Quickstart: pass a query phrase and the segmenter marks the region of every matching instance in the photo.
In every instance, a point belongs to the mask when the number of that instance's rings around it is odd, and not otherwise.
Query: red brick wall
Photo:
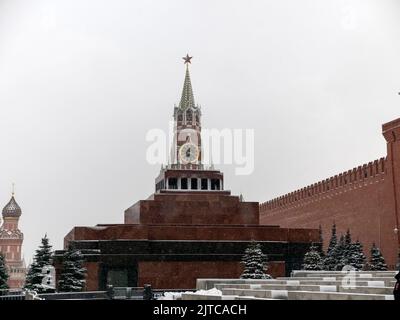
[[[396,263],[399,245],[399,235],[394,232],[396,225],[398,226],[398,203],[400,203],[400,118],[383,126],[384,135],[388,143],[387,145],[388,153],[387,160],[382,158],[363,166],[358,167],[331,178],[269,201],[260,206],[260,223],[265,224],[276,224],[283,227],[310,228],[317,228],[320,224],[322,227],[325,247],[329,241],[332,224],[336,223],[339,233],[345,233],[349,227],[354,239],[358,239],[363,243],[365,252],[369,257],[369,251],[372,241],[380,247],[388,265],[393,268]]]
[[[391,202],[385,191],[386,182],[383,180],[376,179],[360,186],[351,186],[322,195],[313,198],[291,206],[286,206],[280,209],[272,210],[263,210],[261,213],[261,223],[268,223],[279,224],[284,227],[313,228],[317,228],[321,224],[323,231],[324,244],[327,245],[330,237],[332,224],[335,222],[339,233],[345,233],[348,227],[350,229],[354,240],[359,239],[364,245],[367,254],[371,244],[374,240],[381,248],[383,253],[389,264],[394,264],[397,250],[396,245],[396,236],[393,231],[393,228],[388,228],[386,235],[382,229],[382,226],[386,219],[386,216],[390,216],[392,211]]]
[[[139,262],[138,267],[138,285],[151,284],[153,288],[164,289],[174,288],[185,289],[194,289],[196,286],[196,279],[201,278],[239,278],[243,270],[243,268],[240,262],[225,262],[203,261],[184,262],[168,261],[169,262],[164,261],[160,262]],[[285,266],[284,262],[271,262],[268,272],[275,277],[285,275]]]
[[[21,238],[15,238],[17,239],[9,238],[0,238],[0,252],[4,255],[6,264],[9,268],[14,267],[12,268],[17,268],[21,271],[24,271],[23,264],[21,257],[21,249],[23,241],[22,235]],[[22,288],[24,284],[25,275],[20,272],[9,272],[9,278],[7,282],[10,288]]]
[[[25,283],[25,281],[23,280],[8,280],[8,282],[7,283],[10,289],[19,289],[23,287]]]

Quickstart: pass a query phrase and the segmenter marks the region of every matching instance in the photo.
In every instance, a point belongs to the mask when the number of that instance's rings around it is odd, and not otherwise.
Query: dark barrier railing
[[[38,294],[39,297],[46,300],[105,300],[109,299],[109,298],[106,291],[86,291],[82,292],[64,292],[54,293]]]
[[[0,292],[0,301],[11,300],[25,300],[25,296],[24,292],[20,289],[1,289]]]
[[[163,296],[164,292],[174,292],[191,291],[195,291],[195,289],[152,289],[151,285],[146,285],[143,287],[115,287],[109,286],[107,291],[110,299],[119,300],[155,300]]]
[[[0,297],[0,301],[4,301],[17,300],[25,300],[25,295],[3,295],[1,296]]]
[[[73,292],[45,293],[36,295],[37,297],[46,300],[119,300],[155,300],[161,297],[166,292],[196,291],[195,290],[181,289],[152,289],[150,285],[145,285],[145,287],[115,287],[109,286],[108,291],[95,291]],[[0,301],[11,300],[25,300],[26,296],[24,290],[0,290]]]
[[[0,296],[4,296],[19,295],[23,294],[23,290],[21,289],[0,289]]]

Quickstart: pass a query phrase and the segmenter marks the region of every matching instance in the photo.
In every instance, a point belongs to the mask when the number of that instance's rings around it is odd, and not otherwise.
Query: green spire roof
[[[180,109],[186,109],[191,107],[194,108],[195,104],[193,92],[191,83],[189,69],[187,65],[186,68],[186,72],[182,94],[179,106]]]

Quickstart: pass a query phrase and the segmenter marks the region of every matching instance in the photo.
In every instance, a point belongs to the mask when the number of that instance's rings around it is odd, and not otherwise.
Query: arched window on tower
[[[193,114],[191,110],[187,110],[186,113],[186,122],[187,124],[191,124],[193,120]]]
[[[183,115],[180,111],[178,114],[178,122],[182,123],[183,119]]]
[[[195,115],[195,119],[196,125],[200,125],[200,118],[198,113],[196,111]]]

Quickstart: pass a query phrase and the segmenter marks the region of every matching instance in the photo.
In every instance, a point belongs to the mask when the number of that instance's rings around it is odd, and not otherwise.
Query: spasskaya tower
[[[174,106],[174,139],[171,154],[171,163],[161,169],[159,176],[156,179],[156,193],[162,192],[215,191],[223,191],[223,174],[219,171],[213,169],[212,167],[206,168],[202,160],[203,155],[202,151],[201,130],[201,108],[195,102],[189,69],[192,57],[187,54],[186,57],[183,57],[186,69],[185,76],[181,98],[179,104]]]

